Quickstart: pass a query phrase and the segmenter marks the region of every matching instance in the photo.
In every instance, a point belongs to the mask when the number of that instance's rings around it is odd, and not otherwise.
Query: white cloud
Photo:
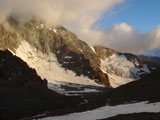
[[[113,28],[114,30],[119,31],[128,32],[132,31],[132,27],[125,23],[120,23],[122,24],[115,24]]]
[[[78,24],[80,26],[85,24],[86,27],[90,27],[96,20],[100,19],[100,18],[104,11],[108,10],[117,4],[124,1],[124,0],[78,0],[13,0],[0,0],[0,8],[1,12],[8,12],[8,14],[16,15],[23,18],[37,16],[35,17],[39,17],[46,21],[46,22],[51,23],[70,25],[74,26]]]
[[[156,29],[152,30],[145,34],[140,34],[140,32],[138,31],[133,30],[131,26],[127,25],[127,23],[115,24],[112,28],[108,28],[104,30],[100,29],[93,29],[91,28],[97,20],[100,20],[104,12],[109,11],[118,4],[123,2],[126,0],[0,0],[0,17],[1,15],[0,21],[2,21],[9,15],[13,15],[22,20],[27,20],[32,18],[33,17],[37,17],[43,20],[47,23],[52,25],[59,24],[63,25],[68,28],[75,33],[83,40],[87,42],[91,45],[101,45],[118,50],[125,52],[136,52],[134,53],[143,52],[146,50],[151,50],[160,47],[160,27],[159,25]]]
[[[110,10],[116,5],[125,1],[126,0],[0,0],[0,14],[6,17],[9,15],[13,15],[20,19],[25,20],[27,20],[33,17],[36,17],[40,18],[49,24],[61,24],[77,34],[80,38],[81,39],[86,41],[91,44],[96,44],[97,40],[101,39],[102,35],[101,31],[93,30],[91,28],[94,23],[102,17],[103,13]]]
[[[103,30],[101,31],[102,33],[102,39],[98,41],[98,44],[101,45],[105,45],[107,47],[115,49],[119,51],[126,52],[139,53],[143,53],[147,51],[153,50],[160,47],[160,25],[155,29],[151,30],[145,34],[141,34],[139,31],[133,30],[131,26],[130,26],[125,23],[120,23],[122,24],[115,24],[112,28]]]

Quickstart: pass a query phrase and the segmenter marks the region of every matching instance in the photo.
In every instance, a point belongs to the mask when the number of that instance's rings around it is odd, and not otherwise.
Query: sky
[[[98,25],[99,23],[102,28],[111,27],[116,23],[120,23],[125,22],[129,25],[133,27],[134,30],[140,30],[141,33],[145,33],[149,31],[151,29],[155,29],[160,23],[160,13],[159,15],[160,7],[160,0],[127,0],[126,2],[119,5],[114,9],[114,13],[112,15],[108,15],[106,12],[103,16],[102,19],[97,22]]]
[[[110,28],[116,23],[122,23],[124,22],[131,26],[132,26],[133,29],[136,30],[140,31],[141,34],[145,34],[146,33],[152,29],[155,29],[160,23],[160,13],[159,15],[160,7],[160,0],[126,0],[125,3],[120,4],[111,11],[111,14],[107,13],[104,13],[102,18],[100,19],[102,20],[97,21],[96,24],[100,25],[101,28]],[[157,48],[145,53],[146,55],[159,56],[160,56],[160,48]]]
[[[37,18],[43,20],[47,24],[51,26],[62,25],[68,29],[73,32],[82,40],[86,42],[91,46],[97,45],[101,45],[105,47],[114,49],[121,52],[130,52],[135,54],[139,54],[152,53],[151,51],[156,51],[154,55],[158,55],[157,49],[160,48],[160,16],[159,12],[160,0],[0,0],[0,23],[4,23],[7,17],[11,16],[15,17],[18,21],[25,22],[30,19]]]

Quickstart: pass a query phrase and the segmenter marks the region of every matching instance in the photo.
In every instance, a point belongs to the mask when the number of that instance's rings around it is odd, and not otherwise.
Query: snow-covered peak
[[[150,73],[149,69],[148,69],[147,65],[143,64],[144,65],[139,65],[139,63],[137,61],[133,63],[134,62],[129,61],[124,55],[119,55],[115,54],[109,57],[104,60],[101,59],[101,69],[104,73],[108,74],[110,81],[112,87],[117,87],[121,85],[125,84],[134,80],[139,79],[141,74]]]

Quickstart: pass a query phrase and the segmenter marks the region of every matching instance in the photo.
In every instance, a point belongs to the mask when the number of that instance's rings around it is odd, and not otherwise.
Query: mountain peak
[[[8,24],[0,23],[0,50],[4,50],[8,49],[13,52],[25,61],[27,59],[30,65],[38,71],[39,69],[31,63],[34,63],[35,58],[38,58],[37,63],[40,57],[38,52],[42,54],[41,58],[47,62],[51,55],[55,56],[58,62],[64,69],[73,71],[77,76],[86,76],[90,79],[106,86],[113,87],[112,85],[117,86],[121,85],[134,80],[135,79],[139,79],[140,75],[145,74],[152,70],[153,65],[155,67],[157,66],[153,63],[148,70],[147,63],[139,61],[138,57],[134,55],[121,53],[117,51],[107,48],[101,46],[97,46],[91,47],[85,42],[81,40],[73,33],[67,29],[60,25],[54,26],[49,26],[44,22],[40,20],[34,19],[24,22],[18,21],[12,17],[9,17],[6,22]],[[127,78],[124,78],[124,71],[119,67],[123,67],[126,65],[122,65],[114,66],[121,63],[119,62],[124,61],[130,65],[125,68],[128,72]],[[51,82],[50,78],[42,73],[41,77],[46,78]],[[138,76],[131,79],[130,76]],[[110,62],[111,59],[115,63]],[[115,75],[116,73],[116,76],[111,75],[111,73]],[[24,51],[26,53],[20,53]],[[104,71],[106,70],[112,70],[110,71]],[[53,61],[52,59],[48,61]],[[122,82],[119,82],[119,78],[120,80]],[[112,66],[112,69],[109,67]]]

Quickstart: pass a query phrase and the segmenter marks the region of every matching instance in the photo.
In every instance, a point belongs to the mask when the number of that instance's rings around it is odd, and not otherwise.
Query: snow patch
[[[93,46],[91,47],[90,47],[95,54],[96,52]]]
[[[93,86],[95,85],[90,86],[81,84],[76,84],[63,82],[61,81],[56,81],[60,83],[58,84],[49,83],[48,86],[49,88],[57,92],[58,93],[63,94],[67,96],[79,96],[83,94],[90,93],[97,93],[102,91],[98,89],[103,87],[105,86]]]
[[[41,28],[44,28],[44,24],[41,24]]]
[[[55,29],[53,29],[53,32],[57,33],[57,30]]]
[[[73,57],[71,56],[66,56],[63,58],[67,59],[71,59]]]
[[[122,77],[121,76],[117,76],[116,74],[111,73],[107,73],[108,77],[109,77],[109,81],[110,81],[112,87],[115,88],[116,88],[122,85],[126,84],[135,80],[136,79]]]
[[[61,53],[59,52],[61,51],[57,51],[57,54]]]
[[[40,28],[38,27],[40,26],[36,26],[36,29]]]
[[[160,102],[158,103],[153,103],[147,104],[147,102],[141,102],[139,103],[129,104],[114,106],[105,106],[94,110],[78,113],[74,113],[66,115],[61,116],[51,117],[40,119],[38,120],[94,120],[107,118],[115,116],[121,114],[137,113],[144,112],[152,112],[156,113],[160,112]]]
[[[81,52],[82,52],[84,51],[80,48],[77,49]]]

